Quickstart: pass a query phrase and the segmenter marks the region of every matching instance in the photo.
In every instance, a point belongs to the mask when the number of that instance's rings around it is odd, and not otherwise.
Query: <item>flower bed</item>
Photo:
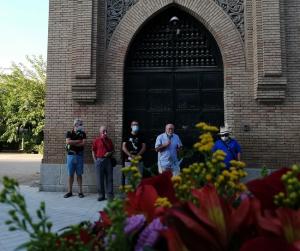
[[[23,246],[30,250],[133,250],[137,251],[148,250],[168,250],[172,251],[191,250],[217,251],[222,250],[234,251],[270,250],[274,251],[293,250],[300,250],[300,185],[299,178],[300,168],[296,166],[279,170],[266,177],[244,184],[239,181],[247,175],[244,169],[245,164],[238,161],[232,161],[229,170],[224,169],[224,154],[221,150],[212,154],[213,135],[218,129],[200,122],[197,126],[201,132],[200,140],[194,146],[204,157],[203,163],[195,163],[183,169],[180,175],[172,177],[171,171],[157,176],[141,180],[136,165],[140,159],[133,160],[132,166],[123,169],[129,180],[129,184],[120,189],[127,195],[125,199],[118,198],[108,203],[106,209],[100,213],[99,221],[92,223],[87,222],[65,229],[58,233],[51,232],[51,224],[46,216],[44,203],[37,211],[39,221],[35,224],[27,212],[25,200],[18,192],[17,184],[8,178],[4,179],[4,189],[1,194],[0,201],[11,205],[13,209],[10,212],[11,220],[7,222],[12,230],[19,229],[26,231],[30,234],[31,240]]]

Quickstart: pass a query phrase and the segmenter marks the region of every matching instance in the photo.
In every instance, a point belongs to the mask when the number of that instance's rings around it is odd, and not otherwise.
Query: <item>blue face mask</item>
[[[139,126],[138,125],[135,125],[131,126],[132,131],[136,133],[137,132],[139,131]]]
[[[83,132],[84,131],[84,127],[82,126],[77,126],[76,128],[76,132]]]

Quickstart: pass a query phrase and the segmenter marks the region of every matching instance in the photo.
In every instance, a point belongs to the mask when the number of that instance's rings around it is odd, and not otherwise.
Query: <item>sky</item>
[[[25,55],[42,55],[45,60],[47,56],[48,19],[49,0],[0,0],[0,70],[10,68],[12,62],[19,63],[26,63]]]

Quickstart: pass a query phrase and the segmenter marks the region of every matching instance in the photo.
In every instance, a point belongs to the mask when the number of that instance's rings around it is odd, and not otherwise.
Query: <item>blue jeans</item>
[[[82,176],[83,172],[83,163],[84,165],[83,156],[83,152],[81,152],[75,155],[67,155],[67,167],[68,175],[70,176],[74,176],[75,171],[77,176]]]

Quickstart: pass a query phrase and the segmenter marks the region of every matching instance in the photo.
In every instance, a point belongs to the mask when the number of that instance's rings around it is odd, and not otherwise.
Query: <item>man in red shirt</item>
[[[98,194],[99,194],[98,201],[105,200],[105,190],[107,193],[108,199],[112,199],[114,195],[113,194],[113,169],[111,163],[110,157],[111,157],[114,151],[114,147],[111,139],[107,135],[107,129],[105,126],[101,126],[99,130],[100,136],[93,140],[92,147],[92,155],[94,160],[96,171],[96,178]],[[104,181],[106,184],[106,190],[104,187]]]

